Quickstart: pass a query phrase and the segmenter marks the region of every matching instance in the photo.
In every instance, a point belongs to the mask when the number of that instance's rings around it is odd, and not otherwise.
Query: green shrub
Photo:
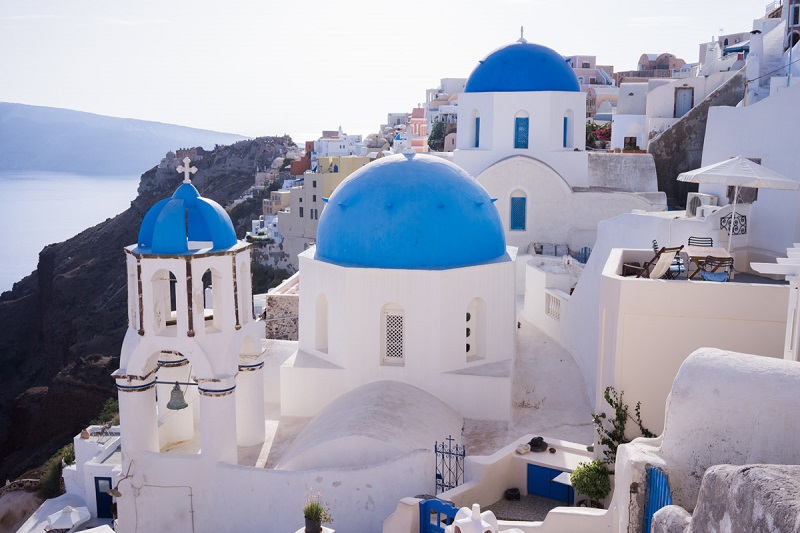
[[[599,444],[605,446],[603,462],[614,465],[616,457],[616,453],[619,445],[630,442],[625,435],[628,420],[632,420],[637,426],[642,436],[647,437],[655,437],[653,433],[643,426],[640,410],[642,402],[637,402],[634,410],[636,416],[630,416],[628,405],[623,402],[623,392],[617,393],[613,387],[607,387],[604,392],[604,398],[614,411],[613,417],[608,419],[610,428],[603,424],[607,417],[605,413],[591,414],[599,440]]]
[[[118,398],[114,397],[106,401],[97,417],[90,422],[90,425],[104,425],[108,423],[115,425],[119,424],[119,409]]]
[[[580,463],[570,476],[570,481],[575,491],[586,496],[593,502],[599,502],[605,498],[611,491],[611,484],[609,476],[609,472],[604,463],[600,460],[595,460],[589,463]]]
[[[43,498],[47,499],[56,497],[62,493],[61,479],[62,469],[62,459],[65,464],[69,465],[75,463],[75,456],[74,445],[71,443],[62,448],[51,457],[45,464],[40,479],[39,495]]]

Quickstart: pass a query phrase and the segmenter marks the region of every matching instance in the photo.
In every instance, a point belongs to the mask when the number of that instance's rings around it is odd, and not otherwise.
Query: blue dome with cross
[[[177,169],[186,173],[186,178],[171,197],[158,202],[149,209],[141,224],[137,241],[139,250],[144,253],[171,255],[184,255],[193,253],[200,249],[208,249],[217,250],[230,248],[238,243],[230,217],[220,205],[212,200],[202,197],[197,190],[189,181],[188,176],[194,167],[188,167],[188,161],[184,161],[186,166]]]
[[[379,268],[436,270],[471,266],[495,261],[506,255],[505,239],[499,214],[486,190],[472,177],[459,167],[441,158],[409,153],[384,158],[363,167],[348,177],[336,188],[320,217],[317,233],[316,259],[344,266]]]
[[[580,88],[576,75],[563,57],[552,49],[541,45],[529,43],[522,38],[515,43],[498,48],[481,61],[469,76],[465,89],[468,93],[491,92],[558,91],[578,92]]]

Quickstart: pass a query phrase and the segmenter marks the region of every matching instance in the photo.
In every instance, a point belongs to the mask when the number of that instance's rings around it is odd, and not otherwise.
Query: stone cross
[[[527,41],[524,37],[524,26],[521,26],[520,29],[520,37],[517,42],[520,43],[527,43]]]
[[[197,168],[189,165],[191,161],[188,156],[183,159],[183,165],[177,167],[177,172],[184,173],[184,179],[183,183],[191,183],[190,178],[191,174],[197,173]]]

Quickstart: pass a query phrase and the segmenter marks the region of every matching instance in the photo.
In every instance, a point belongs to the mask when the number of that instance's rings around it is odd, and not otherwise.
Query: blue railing
[[[420,500],[420,527],[419,529],[420,533],[444,533],[444,527],[450,524],[457,513],[458,509],[446,502],[436,499]]]
[[[645,507],[643,527],[643,533],[650,533],[653,515],[661,508],[668,505],[672,505],[672,499],[667,474],[659,468],[655,467],[649,467],[646,469],[647,475],[647,486],[645,496]]]

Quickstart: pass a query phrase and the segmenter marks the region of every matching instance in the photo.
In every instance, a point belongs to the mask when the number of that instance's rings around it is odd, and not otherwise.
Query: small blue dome
[[[533,91],[580,91],[580,86],[572,69],[561,55],[548,47],[526,42],[522,40],[495,50],[482,60],[470,75],[466,84],[465,92],[510,92]]]
[[[143,219],[138,236],[138,247],[155,254],[180,255],[190,253],[188,241],[209,242],[212,249],[224,249],[235,245],[237,241],[234,228],[228,214],[218,203],[200,196],[196,188],[191,183],[182,183],[171,197],[160,201],[151,207]]]
[[[418,269],[448,269],[475,265],[493,261],[506,253],[504,235],[499,214],[486,190],[473,178],[459,167],[441,158],[425,155],[402,154],[384,158],[363,167],[345,179],[333,193],[320,218],[317,233],[316,258],[339,265],[372,268]]]

